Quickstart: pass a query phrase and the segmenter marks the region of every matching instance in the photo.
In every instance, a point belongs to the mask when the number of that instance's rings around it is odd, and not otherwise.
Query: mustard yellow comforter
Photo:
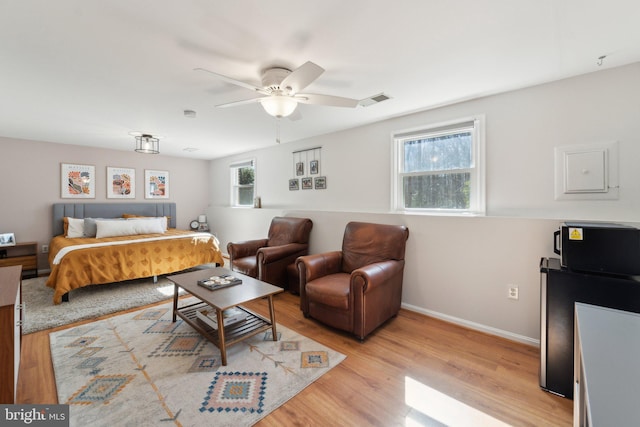
[[[103,284],[172,273],[203,264],[212,263],[225,264],[215,238],[205,233],[195,233],[188,231],[169,229],[166,233],[104,238],[67,238],[61,235],[53,238],[50,244],[49,263],[52,269],[46,284],[55,290],[53,300],[54,304],[60,304],[63,295],[74,289],[93,284]],[[184,237],[173,239],[138,242],[108,246],[91,247],[73,250],[64,255],[57,264],[53,264],[56,254],[62,249],[69,246],[142,239],[143,238],[184,235]]]

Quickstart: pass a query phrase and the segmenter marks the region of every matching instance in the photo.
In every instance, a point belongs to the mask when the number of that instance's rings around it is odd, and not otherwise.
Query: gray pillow
[[[123,218],[85,218],[84,221],[84,234],[83,232],[84,237],[96,237],[97,231],[97,227],[96,220],[100,220],[105,221],[109,220],[118,221],[123,220]]]
[[[87,237],[95,237],[96,235],[97,230],[96,219],[94,218],[85,218],[84,221],[84,236]]]

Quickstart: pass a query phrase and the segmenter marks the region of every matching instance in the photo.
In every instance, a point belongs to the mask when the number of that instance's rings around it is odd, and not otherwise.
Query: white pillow
[[[163,232],[166,232],[168,228],[168,221],[169,223],[168,217],[164,216],[162,217],[127,217],[126,220],[144,220],[155,219],[159,220],[163,228]]]
[[[96,220],[97,231],[96,234],[96,238],[113,237],[143,234],[154,234],[156,233],[163,234],[164,232],[160,219],[152,218],[154,219],[142,219],[134,221],[118,221]]]
[[[84,237],[84,219],[79,219],[75,218],[67,217],[68,226],[67,229],[67,233],[66,238],[77,238]]]
[[[97,227],[96,220],[113,221],[125,221],[121,218],[84,218],[84,237],[96,237]]]

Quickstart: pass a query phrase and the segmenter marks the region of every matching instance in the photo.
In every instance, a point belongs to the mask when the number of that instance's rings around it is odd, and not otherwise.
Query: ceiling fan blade
[[[211,74],[215,76],[219,79],[232,84],[260,93],[267,94],[263,89],[245,82],[237,80],[209,70],[201,68],[195,68],[194,71],[198,71],[205,72]]]
[[[320,105],[351,108],[354,108],[358,105],[359,101],[355,99],[333,96],[329,95],[315,94],[298,94],[294,97],[298,102],[306,104]]]
[[[245,100],[237,101],[216,105],[216,107],[223,108],[232,107],[250,104],[259,102],[266,97],[259,97],[257,98],[253,98]]]
[[[309,85],[309,84],[315,80],[324,72],[323,68],[312,62],[308,61],[298,68],[294,70],[284,78],[280,84],[280,88],[291,88],[290,93],[295,94]]]

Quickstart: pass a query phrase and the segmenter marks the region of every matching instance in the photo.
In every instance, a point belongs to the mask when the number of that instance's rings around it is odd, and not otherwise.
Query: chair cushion
[[[317,304],[322,304],[340,309],[349,310],[350,275],[351,274],[344,273],[332,274],[318,278],[306,284],[306,295],[309,301],[312,301]]]
[[[256,256],[249,256],[247,257],[237,258],[233,260],[232,269],[233,270],[251,277],[256,278],[257,276],[257,271]]]

